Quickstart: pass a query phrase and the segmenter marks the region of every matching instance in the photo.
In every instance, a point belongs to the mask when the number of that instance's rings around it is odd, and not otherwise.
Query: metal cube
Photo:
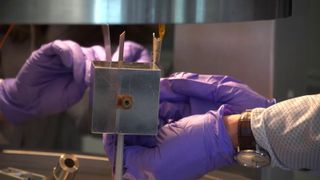
[[[152,135],[157,134],[159,101],[159,92],[160,72],[159,68],[151,66],[153,64],[139,63],[128,63],[124,62],[119,68],[119,62],[93,61],[92,64],[93,80],[92,89],[93,93],[92,110],[92,133],[117,133],[143,135]]]

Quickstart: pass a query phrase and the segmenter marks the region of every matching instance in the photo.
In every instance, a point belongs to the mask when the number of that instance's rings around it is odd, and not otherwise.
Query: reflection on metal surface
[[[55,180],[70,180],[74,179],[77,172],[79,168],[79,161],[75,155],[69,154],[64,154],[60,156],[57,166],[53,168],[53,176]]]
[[[94,0],[90,1],[86,0],[52,0],[2,0],[0,8],[0,23],[14,23],[51,24],[63,23],[72,24],[138,24],[161,23],[200,23],[223,22],[258,20],[263,20],[287,17],[291,15],[291,4],[292,0]]]
[[[124,140],[124,135],[122,134],[117,134],[116,151],[115,167],[115,171],[114,180],[122,180],[123,174],[123,162]]]
[[[0,170],[9,167],[15,167],[21,169],[23,169],[48,176],[52,177],[52,171],[53,167],[57,165],[57,162],[61,155],[65,153],[45,152],[34,151],[16,150],[3,150],[0,154]],[[77,173],[76,180],[86,180],[90,179],[99,180],[104,180],[108,179],[112,180],[112,168],[111,164],[108,159],[104,156],[97,156],[81,154],[74,154],[81,163],[81,167]]]
[[[63,155],[63,153],[46,152],[40,151],[31,151],[19,150],[5,149],[0,153],[7,154],[18,155],[22,155],[37,156],[57,157]],[[78,159],[87,160],[105,161],[108,161],[108,158],[106,157],[102,157],[96,156],[84,155],[78,154],[76,155]]]
[[[121,69],[118,62],[93,61],[92,65],[94,76],[92,91],[93,89],[92,114],[92,132],[99,133],[112,133],[129,134],[152,135],[157,134],[158,118],[160,70],[156,67],[154,69],[152,64],[123,62]],[[121,108],[118,107],[120,102]]]
[[[2,169],[0,171],[0,179],[3,180],[48,180],[46,179],[48,178],[43,175],[28,171],[20,169],[9,167],[8,168]]]

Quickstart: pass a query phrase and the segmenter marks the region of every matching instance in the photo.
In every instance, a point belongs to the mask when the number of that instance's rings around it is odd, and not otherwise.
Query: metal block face
[[[122,67],[118,68],[118,62],[108,62],[94,61],[93,64],[94,77],[93,92],[92,125],[92,132],[97,133],[117,133],[130,134],[149,135],[156,134],[158,123],[159,93],[160,69],[151,69],[151,65],[138,63],[124,63]]]

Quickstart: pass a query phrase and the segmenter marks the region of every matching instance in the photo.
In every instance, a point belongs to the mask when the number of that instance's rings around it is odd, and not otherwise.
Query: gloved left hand
[[[0,108],[6,119],[14,123],[18,123],[22,122],[26,119],[36,116],[47,115],[62,112],[80,100],[89,82],[90,76],[90,68],[91,60],[100,60],[105,59],[105,53],[102,47],[98,46],[87,48],[80,47],[77,43],[70,41],[64,41],[56,40],[56,41],[43,45],[40,49],[33,52],[21,69],[16,77],[12,79],[6,79],[0,83]]]

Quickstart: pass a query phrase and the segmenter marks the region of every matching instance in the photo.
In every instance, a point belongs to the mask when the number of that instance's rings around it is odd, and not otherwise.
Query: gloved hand
[[[193,179],[202,175],[210,170],[232,163],[232,146],[229,138],[225,131],[221,120],[223,115],[240,113],[249,108],[262,107],[266,107],[275,103],[274,99],[269,100],[256,93],[247,86],[232,78],[227,76],[211,75],[200,75],[192,73],[176,73],[170,77],[162,79],[160,85],[160,108],[159,115],[161,122],[159,133],[155,138],[149,136],[131,137],[125,137],[125,176],[134,179],[147,179],[154,176],[158,179],[165,179],[169,178],[180,179]],[[113,151],[114,145],[114,137],[104,135],[104,139],[105,149],[112,162],[114,157]],[[198,144],[202,142],[208,143],[199,138],[212,137],[211,141],[220,142],[217,144],[225,144],[220,146],[214,146],[213,150],[205,146]],[[202,118],[210,114],[215,114],[214,118],[210,120],[218,125],[214,126],[209,123],[201,124]],[[202,137],[197,133],[209,127],[214,129],[211,130],[217,134],[213,137],[204,132]],[[206,159],[213,160],[214,165],[209,168],[204,163]],[[219,152],[209,156],[203,152],[208,152],[209,150]],[[189,163],[189,156],[193,156],[192,163]],[[210,109],[219,110],[216,112]],[[202,152],[199,156],[198,152]]]
[[[165,121],[164,124],[168,121],[173,121],[178,120],[184,117],[196,114],[201,114],[205,113],[209,110],[217,110],[221,105],[225,105],[224,115],[237,114],[243,112],[247,109],[250,109],[258,107],[267,107],[275,103],[275,99],[267,99],[257,93],[245,85],[229,76],[221,75],[202,75],[194,73],[188,73],[183,72],[174,74],[170,77],[161,79],[160,86],[160,108],[159,115],[160,119]]]
[[[7,119],[14,123],[19,123],[34,116],[48,115],[61,112],[65,110],[80,100],[90,80],[90,68],[91,60],[100,60],[105,59],[105,53],[102,47],[98,46],[94,46],[89,48],[82,48],[77,43],[70,41],[64,41],[56,40],[56,41],[43,45],[41,48],[33,52],[14,79],[5,79],[0,85],[0,106],[1,110]]]
[[[146,142],[147,146],[141,146],[135,145],[129,146],[126,144],[124,152],[124,179],[137,179],[141,180],[150,179],[157,179],[161,180],[170,179],[183,180],[192,179],[196,179],[202,176],[209,171],[220,167],[228,165],[233,163],[233,156],[234,152],[232,144],[223,124],[224,107],[223,106],[217,111],[208,111],[206,114],[189,116],[175,122],[167,124],[160,128],[159,132],[155,139],[156,145],[152,147],[149,143],[153,141]],[[115,140],[114,136],[104,136],[105,149],[112,162],[114,157]],[[148,139],[142,139],[145,141]]]
[[[141,45],[137,43],[130,41],[125,41],[124,44],[124,52],[123,57],[124,55],[124,61],[129,62],[135,62],[146,63],[151,61],[151,58],[149,54],[148,50]],[[119,51],[119,46],[116,51],[112,56],[112,61],[118,61]]]

